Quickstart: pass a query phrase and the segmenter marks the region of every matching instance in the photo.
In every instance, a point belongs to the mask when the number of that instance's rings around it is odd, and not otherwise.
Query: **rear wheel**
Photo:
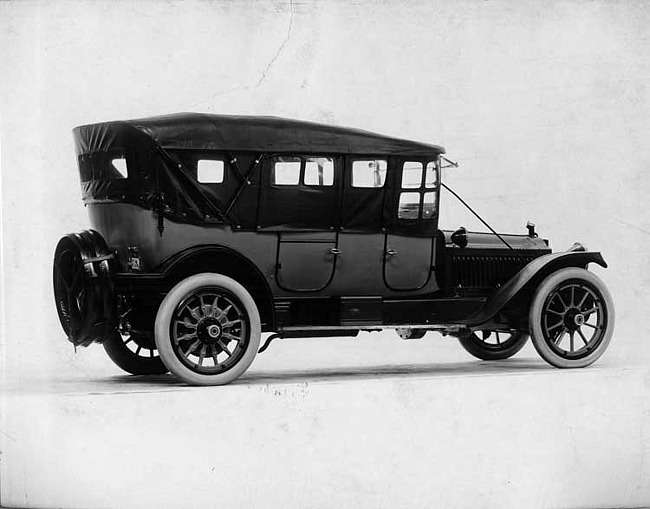
[[[170,371],[188,384],[197,385],[224,385],[239,377],[251,364],[258,350],[261,336],[261,326],[259,312],[252,297],[242,285],[227,276],[211,273],[204,273],[192,276],[178,283],[166,296],[160,306],[155,320],[155,342],[163,362]]]
[[[560,368],[571,368],[584,367],[593,363],[603,354],[610,342],[614,325],[614,308],[611,296],[601,279],[585,269],[577,268],[567,268],[555,272],[544,281],[535,293],[529,315],[530,330],[533,343],[540,356],[550,364]]]
[[[131,334],[123,335],[116,331],[112,336],[103,343],[104,349],[112,361],[123,370],[134,375],[150,375],[167,373],[167,368],[163,363],[157,351],[153,335],[149,336],[138,334]]]
[[[503,360],[511,357],[520,351],[526,343],[529,337],[527,333],[512,331],[508,332],[498,331],[476,331],[459,337],[459,342],[467,352],[476,357],[483,360]]]

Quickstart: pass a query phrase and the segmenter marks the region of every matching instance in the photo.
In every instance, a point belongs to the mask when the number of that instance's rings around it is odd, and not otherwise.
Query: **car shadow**
[[[430,378],[505,376],[513,376],[548,373],[556,369],[540,361],[521,359],[485,362],[477,361],[449,363],[407,364],[400,365],[354,366],[331,368],[314,368],[291,370],[282,369],[272,370],[251,370],[232,382],[229,386],[246,386],[305,383],[336,383],[344,381],[360,381],[397,378],[405,379]],[[113,389],[129,387],[141,389],[159,387],[190,387],[170,374],[162,375],[137,376],[127,375],[94,380],[109,389]]]
[[[492,374],[497,375],[519,375],[551,371],[555,369],[540,362],[530,360],[511,360],[495,362],[467,362],[416,364],[350,367],[323,369],[314,368],[305,370],[277,371],[251,371],[232,383],[243,384],[270,384],[274,383],[323,381],[358,380],[397,378],[422,378],[484,376]]]
[[[523,358],[497,361],[436,362],[432,363],[348,366],[330,368],[312,367],[301,369],[252,369],[227,386],[235,388],[276,385],[299,384],[330,384],[349,383],[396,379],[402,380],[464,378],[475,378],[541,375],[561,372],[540,360]],[[35,380],[31,383],[21,383],[20,386],[9,387],[8,394],[21,395],[57,394],[62,395],[107,395],[186,391],[210,388],[189,386],[171,374],[157,375],[124,375],[105,376],[77,376],[69,378]],[[584,373],[607,369],[606,365],[582,370],[569,370],[572,374]],[[564,374],[569,371],[561,370]]]

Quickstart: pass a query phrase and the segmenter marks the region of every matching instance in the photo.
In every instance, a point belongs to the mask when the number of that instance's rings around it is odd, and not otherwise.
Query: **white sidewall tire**
[[[185,279],[172,288],[163,300],[158,310],[155,322],[155,341],[160,357],[168,370],[185,382],[191,385],[222,385],[230,383],[246,371],[253,361],[258,351],[261,337],[261,322],[258,309],[253,299],[249,293],[243,286],[233,279],[223,275],[214,273],[201,273]],[[194,372],[180,361],[173,348],[170,333],[171,320],[178,305],[189,295],[202,287],[207,286],[223,288],[236,296],[242,304],[247,315],[250,329],[247,348],[242,358],[233,366],[225,372],[216,374],[203,374]]]
[[[553,273],[545,279],[535,293],[532,302],[529,314],[529,325],[531,339],[536,350],[545,361],[558,368],[578,368],[590,365],[601,357],[610,343],[615,322],[615,312],[612,298],[604,283],[599,277],[585,269],[579,268],[566,268]],[[543,308],[547,297],[560,283],[571,279],[582,279],[592,284],[602,296],[607,318],[607,325],[601,342],[590,354],[579,359],[566,359],[554,352],[545,340],[541,324]]]

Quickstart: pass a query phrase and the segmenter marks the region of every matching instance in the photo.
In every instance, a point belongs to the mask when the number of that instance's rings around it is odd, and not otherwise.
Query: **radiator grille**
[[[451,260],[451,282],[454,287],[459,286],[466,288],[469,287],[493,287],[499,284],[503,284],[513,276],[526,264],[536,257],[530,256],[522,256],[520,260],[517,256],[487,255],[452,255]]]

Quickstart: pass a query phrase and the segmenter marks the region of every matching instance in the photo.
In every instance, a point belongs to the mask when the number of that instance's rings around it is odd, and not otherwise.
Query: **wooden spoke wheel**
[[[261,329],[259,313],[253,299],[244,287],[232,279],[219,274],[205,273],[190,277],[180,282],[167,294],[157,313],[155,331],[155,341],[162,360],[170,371],[187,383],[195,385],[222,385],[230,382],[242,374],[251,364],[259,348]]]
[[[578,268],[567,268],[554,273],[544,280],[534,296],[529,316],[530,328],[533,344],[542,358],[552,365],[561,368],[584,367],[596,361],[605,351],[611,339],[614,325],[614,308],[612,298],[604,284],[596,275],[584,269]]]

